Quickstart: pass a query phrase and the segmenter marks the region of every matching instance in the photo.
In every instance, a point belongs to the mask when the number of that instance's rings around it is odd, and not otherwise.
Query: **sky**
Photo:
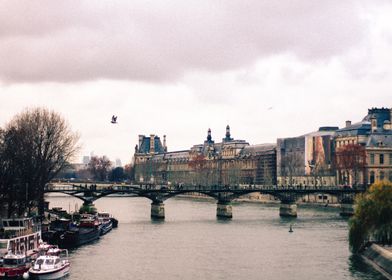
[[[212,129],[212,137],[217,143],[224,137],[226,125],[230,125],[232,138],[246,140],[251,144],[274,143],[277,138],[298,136],[316,130],[321,126],[345,126],[345,120],[360,121],[371,107],[392,107],[392,2],[385,0],[285,0],[275,1],[253,0],[224,0],[100,1],[28,1],[0,1],[0,127],[5,126],[17,114],[27,108],[44,107],[59,113],[68,121],[72,130],[79,133],[81,149],[74,161],[79,163],[84,155],[108,156],[112,161],[119,157],[123,164],[130,163],[140,134],[166,136],[169,151],[187,149],[206,140],[208,127]],[[118,116],[118,124],[110,124],[112,114]]]

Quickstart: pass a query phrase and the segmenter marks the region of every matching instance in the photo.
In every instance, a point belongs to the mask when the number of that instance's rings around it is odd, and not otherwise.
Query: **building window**
[[[373,184],[375,180],[375,172],[374,171],[370,171],[370,175],[369,178],[370,176],[369,180],[370,184]]]
[[[390,153],[389,156],[389,165],[392,165],[392,153]]]
[[[385,175],[384,171],[380,171],[380,181],[384,180],[385,176]]]
[[[380,164],[384,164],[384,154],[380,154],[379,156],[379,160]]]
[[[374,154],[370,154],[370,164],[374,164],[374,160],[375,158]]]
[[[392,182],[392,171],[389,171],[389,181]]]

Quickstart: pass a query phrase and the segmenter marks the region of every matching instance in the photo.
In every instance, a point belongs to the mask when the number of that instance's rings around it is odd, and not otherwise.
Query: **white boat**
[[[70,266],[68,259],[68,250],[56,248],[52,248],[47,251],[47,254],[42,256],[38,257],[33,266],[29,270],[28,274],[29,278],[43,280],[60,279],[64,277],[69,274]]]
[[[100,235],[103,235],[110,231],[112,228],[112,221],[109,213],[103,212],[99,213],[98,214],[98,219],[100,223]]]
[[[15,253],[21,252],[28,256],[33,255],[40,244],[39,241],[41,238],[41,229],[39,223],[35,223],[32,218],[0,218],[0,257],[2,257],[6,254],[10,252]]]

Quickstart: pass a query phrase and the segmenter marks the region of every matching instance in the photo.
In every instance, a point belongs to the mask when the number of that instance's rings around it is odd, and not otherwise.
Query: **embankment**
[[[371,264],[374,268],[382,273],[387,278],[392,280],[392,247],[391,249],[387,248],[385,248],[376,244],[371,244],[370,246],[365,249],[362,253],[362,256],[365,261]]]

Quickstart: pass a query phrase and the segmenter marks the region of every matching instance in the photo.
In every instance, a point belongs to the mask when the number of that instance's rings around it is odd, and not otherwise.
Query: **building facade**
[[[139,135],[139,143],[135,148],[134,160],[135,176],[135,181],[142,183],[169,184],[179,185],[183,184],[192,185],[225,185],[229,186],[245,184],[271,185],[276,183],[276,144],[271,144],[251,145],[244,140],[237,140],[231,137],[229,125],[227,126],[225,136],[222,141],[217,143],[212,139],[211,131],[209,128],[206,139],[202,144],[195,145],[188,150],[169,152],[167,151],[165,135],[162,144],[159,137],[154,135],[147,137],[143,135]]]
[[[309,133],[301,136],[289,138],[283,138],[277,139],[277,181],[279,186],[315,186],[336,185],[335,174],[333,170],[333,136],[338,127],[320,127],[318,131]]]
[[[320,187],[325,186],[351,186],[368,185],[380,180],[392,180],[392,109],[384,108],[373,108],[368,110],[368,114],[359,122],[353,124],[347,120],[345,127],[320,127],[318,131],[295,137],[277,139],[277,144],[269,144],[251,145],[244,140],[238,140],[231,137],[229,125],[226,129],[225,137],[217,144],[213,139],[209,128],[205,142],[192,146],[189,150],[167,152],[166,137],[163,135],[163,143],[157,135],[144,136],[139,134],[139,142],[135,149],[134,159],[135,181],[139,182],[160,184],[221,185],[236,185],[247,184],[289,186],[301,187],[312,186]]]
[[[336,165],[337,180],[340,185],[369,185],[377,181],[388,180],[392,181],[392,129],[391,125],[392,115],[392,109],[384,108],[373,108],[368,110],[368,114],[360,122],[353,124],[349,121],[346,122],[346,127],[336,131],[335,140],[336,150],[335,157],[339,164],[339,156],[343,155],[343,163]]]

